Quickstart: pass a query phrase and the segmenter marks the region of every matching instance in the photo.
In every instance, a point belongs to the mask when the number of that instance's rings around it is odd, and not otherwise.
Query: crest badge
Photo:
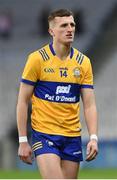
[[[74,70],[73,68],[73,73],[75,77],[80,77],[80,71],[78,67],[77,66]]]

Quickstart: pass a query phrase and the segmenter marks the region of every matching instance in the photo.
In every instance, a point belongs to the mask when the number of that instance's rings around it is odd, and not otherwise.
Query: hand
[[[93,139],[92,141],[91,139],[87,145],[87,150],[86,155],[87,153],[86,161],[90,161],[96,158],[96,157],[98,153],[98,145],[97,141]]]
[[[27,143],[29,142],[23,142],[21,143],[20,143],[18,151],[18,155],[23,162],[28,164],[32,164],[32,151],[31,146]]]

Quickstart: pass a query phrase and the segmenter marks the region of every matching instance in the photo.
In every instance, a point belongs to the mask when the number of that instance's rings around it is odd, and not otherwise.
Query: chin
[[[72,39],[68,39],[65,41],[71,43],[75,40],[71,38]]]
[[[69,44],[73,43],[73,39],[68,39],[66,40],[62,41],[64,40],[60,41],[60,42],[65,45],[71,45]]]
[[[68,40],[63,42],[66,44],[70,44],[73,43],[73,40]]]

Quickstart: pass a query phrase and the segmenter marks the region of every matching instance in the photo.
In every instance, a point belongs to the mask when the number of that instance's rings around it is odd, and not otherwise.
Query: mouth
[[[72,34],[67,34],[66,37],[71,38],[73,38]]]

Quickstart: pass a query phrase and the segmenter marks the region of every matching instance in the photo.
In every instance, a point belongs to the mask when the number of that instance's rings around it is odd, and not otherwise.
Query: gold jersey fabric
[[[72,48],[69,56],[67,59],[63,60],[57,57],[52,45],[53,44],[48,44],[42,48],[30,54],[26,63],[22,77],[22,82],[30,85],[34,86],[34,92],[32,98],[32,111],[31,120],[32,128],[37,131],[49,134],[68,136],[72,137],[81,135],[81,126],[79,117],[80,109],[79,103],[80,99],[80,92],[81,88],[93,88],[93,80],[92,69],[91,64],[89,58],[84,55],[80,52],[74,48]]]

